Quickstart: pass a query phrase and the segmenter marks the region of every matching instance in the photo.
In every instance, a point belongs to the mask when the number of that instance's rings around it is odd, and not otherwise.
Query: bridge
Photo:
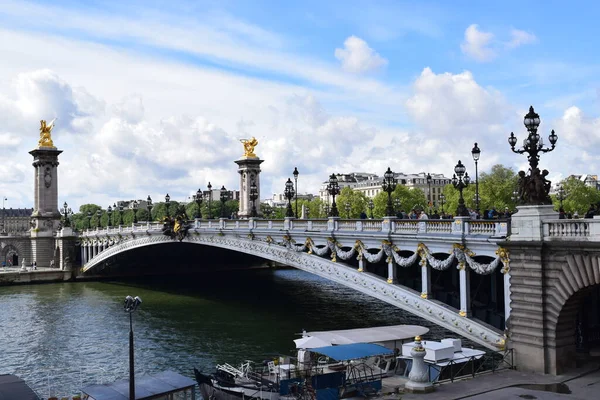
[[[505,340],[503,333],[504,318],[484,319],[472,318],[470,274],[493,275],[494,290],[504,297],[496,302],[504,307],[497,315],[507,318],[510,313],[508,294],[509,273],[507,252],[499,245],[507,236],[508,221],[474,221],[463,218],[452,220],[398,220],[391,218],[380,220],[343,220],[335,217],[325,220],[297,220],[289,217],[284,220],[267,220],[250,218],[246,220],[197,220],[189,222],[190,228],[182,242],[218,247],[249,254],[285,264],[326,278],[411,312],[494,350],[504,348]],[[125,226],[101,228],[83,231],[79,236],[83,275],[98,273],[118,254],[146,246],[172,243],[175,239],[163,234],[163,224],[146,222]],[[443,296],[432,291],[432,273],[439,279],[447,278],[449,282]],[[449,290],[460,294],[455,304],[447,295]],[[376,269],[369,266],[385,265],[383,273],[377,273]],[[494,273],[504,274],[503,279],[496,279]],[[419,272],[405,274],[406,269]],[[454,279],[456,286],[448,285]],[[435,284],[441,291],[443,285]]]

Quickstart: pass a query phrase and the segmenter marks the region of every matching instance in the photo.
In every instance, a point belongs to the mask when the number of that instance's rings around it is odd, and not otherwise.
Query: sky
[[[470,150],[476,141],[481,151],[478,171],[482,173],[499,163],[516,170],[528,168],[526,156],[512,153],[506,139],[513,131],[521,143],[526,134],[522,119],[531,104],[542,119],[539,132],[545,140],[553,128],[558,136],[557,149],[541,156],[540,167],[548,169],[554,182],[572,174],[596,174],[600,172],[599,54],[597,50],[600,6],[594,2],[530,1],[311,1],[224,0],[214,1],[44,1],[0,0],[0,192],[7,208],[33,207],[33,170],[30,151],[37,147],[40,120],[57,119],[52,135],[55,146],[64,152],[59,156],[59,205],[66,201],[76,212],[81,204],[94,203],[105,207],[119,200],[152,198],[160,202],[168,192],[173,200],[184,201],[211,182],[212,186],[240,189],[236,161],[244,154],[240,139],[255,137],[260,141],[254,152],[262,159],[261,198],[282,192],[295,167],[299,168],[298,192],[315,194],[330,173],[368,172],[382,175],[388,166],[395,172],[411,173],[426,172],[452,176],[454,166],[461,159],[472,177],[476,173]]]

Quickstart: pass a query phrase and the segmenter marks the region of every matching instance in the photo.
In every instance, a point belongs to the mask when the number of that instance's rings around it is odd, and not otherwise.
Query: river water
[[[140,296],[144,304],[133,314],[135,342],[135,374],[172,370],[193,378],[193,366],[205,371],[212,371],[215,364],[226,362],[236,365],[245,358],[258,361],[277,354],[292,354],[295,339],[302,330],[327,330],[398,324],[418,324],[430,327],[429,340],[453,335],[442,329],[392,306],[324,279],[299,270],[257,270],[233,271],[193,276],[176,276],[123,281],[81,282],[20,286],[0,287],[0,374],[13,373],[23,378],[40,396],[69,395],[83,385],[128,378],[128,348],[129,318],[122,308],[125,295]]]

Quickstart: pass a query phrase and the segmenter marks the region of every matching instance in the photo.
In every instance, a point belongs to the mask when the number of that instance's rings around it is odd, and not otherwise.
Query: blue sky
[[[554,181],[573,173],[598,173],[600,158],[594,146],[600,143],[598,57],[597,48],[599,6],[592,2],[527,1],[480,2],[322,1],[283,2],[279,1],[28,1],[0,0],[0,154],[8,162],[0,166],[0,190],[11,193],[9,206],[31,206],[32,180],[29,151],[36,145],[39,120],[58,118],[54,135],[56,145],[63,150],[60,169],[60,202],[110,204],[122,198],[162,197],[167,192],[183,199],[208,183],[237,189],[239,179],[233,161],[241,155],[240,138],[255,136],[259,139],[257,154],[264,159],[261,198],[281,191],[288,176],[296,165],[305,190],[317,194],[321,182],[332,172],[360,171],[382,173],[389,165],[394,171],[450,174],[459,158],[471,169],[470,149],[475,141],[482,148],[481,172],[498,163],[518,169],[526,166],[525,157],[512,154],[506,140],[512,130],[521,139],[524,135],[522,117],[532,103],[541,117],[543,138],[554,128],[559,136],[558,149],[542,157],[542,168],[549,168]]]

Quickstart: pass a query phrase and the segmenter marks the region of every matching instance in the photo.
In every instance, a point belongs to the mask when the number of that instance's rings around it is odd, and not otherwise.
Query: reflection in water
[[[122,308],[125,295],[140,296],[143,300],[141,308],[133,314],[134,323],[136,374],[157,372],[170,369],[191,377],[193,366],[209,372],[216,363],[230,362],[235,364],[244,359],[261,360],[269,354],[290,354],[294,346],[292,341],[302,329],[313,330],[341,329],[394,324],[419,324],[431,327],[430,339],[453,335],[397,308],[329,281],[299,270],[251,270],[168,278],[158,277],[121,282],[81,282],[26,286],[0,287],[0,373],[13,373],[22,377],[41,395],[48,395],[48,375],[63,375],[51,381],[51,385],[75,389],[82,384],[112,381],[128,377],[128,317]]]

